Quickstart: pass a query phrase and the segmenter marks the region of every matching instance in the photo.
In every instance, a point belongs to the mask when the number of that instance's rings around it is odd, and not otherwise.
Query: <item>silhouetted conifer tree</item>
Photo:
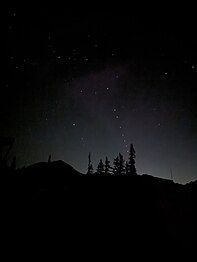
[[[129,165],[128,161],[126,161],[125,170],[125,174],[128,175],[129,173]]]
[[[136,155],[135,154],[135,150],[133,146],[133,144],[131,144],[130,147],[129,157],[128,168],[128,175],[135,175],[137,174],[135,166],[135,159]]]
[[[115,176],[119,175],[119,166],[120,160],[119,162],[119,157],[117,156],[114,160],[113,165],[114,163],[113,172],[113,173]]]
[[[119,153],[119,154],[114,160],[114,164],[113,173],[115,176],[120,175],[120,176],[125,174],[124,160],[122,155]]]
[[[119,153],[119,175],[124,175],[125,173],[125,169],[123,156]]]
[[[105,163],[104,171],[105,175],[111,175],[112,167],[111,169],[110,162],[106,156]]]
[[[87,174],[89,175],[93,174],[93,167],[91,161],[91,153],[89,153],[88,160],[88,169]]]
[[[104,175],[104,169],[105,171],[104,166],[104,165],[102,161],[102,159],[101,159],[98,165],[97,169],[97,173],[100,175]]]

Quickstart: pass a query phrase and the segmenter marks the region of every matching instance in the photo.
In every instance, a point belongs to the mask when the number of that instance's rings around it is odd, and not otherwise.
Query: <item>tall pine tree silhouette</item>
[[[112,169],[110,165],[110,161],[109,161],[107,156],[105,160],[105,164],[104,171],[105,175],[111,175],[111,173]]]
[[[120,163],[118,155],[114,160],[113,165],[114,163],[113,170],[113,174],[116,176],[120,175],[119,174],[119,161]]]
[[[89,153],[88,158],[88,169],[87,173],[88,175],[92,175],[93,173],[93,166],[91,162],[91,153]]]
[[[133,144],[131,144],[130,147],[129,155],[129,159],[127,169],[128,175],[137,175],[135,164],[135,159],[136,155],[135,154],[135,150]]]
[[[126,161],[125,170],[125,174],[128,175],[129,173],[129,165],[128,161]]]
[[[104,175],[105,171],[104,165],[102,159],[101,159],[98,165],[97,169],[97,173],[100,175]]]
[[[123,156],[119,153],[119,155],[114,159],[114,163],[113,174],[116,176],[121,176],[125,174],[125,169]]]
[[[119,175],[121,175],[121,176],[125,174],[125,169],[123,155],[119,153]]]

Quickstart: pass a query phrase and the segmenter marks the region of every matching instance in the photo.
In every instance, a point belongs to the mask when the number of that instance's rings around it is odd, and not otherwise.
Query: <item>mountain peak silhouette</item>
[[[68,176],[80,176],[81,174],[81,173],[77,171],[70,165],[61,160],[56,160],[58,161],[48,162],[39,162],[31,165],[26,168],[25,168],[24,172],[26,173],[37,174],[43,174],[47,172],[51,173],[56,172],[56,175],[63,174],[64,174]],[[55,176],[55,173],[54,174]]]
[[[98,227],[94,237],[98,234],[106,234],[101,230],[107,225],[112,244],[115,238],[114,233],[114,228],[121,234],[120,229],[130,235],[134,241],[141,241],[141,246],[152,245],[157,245],[157,246],[169,244],[173,247],[182,248],[188,248],[192,247],[196,233],[196,221],[195,216],[197,204],[197,181],[183,185],[172,182],[174,181],[151,176],[146,174],[142,175],[126,176],[104,176],[84,175],[77,171],[70,165],[60,160],[56,161],[40,162],[18,170],[3,176],[3,193],[8,215],[11,210],[23,214],[28,212],[31,217],[38,217],[42,214],[45,218],[45,223],[52,216],[55,221],[63,227],[66,220],[68,226],[74,224],[78,231],[82,230],[80,226],[90,229],[90,225]],[[121,240],[126,245],[127,236],[124,240],[122,235]]]

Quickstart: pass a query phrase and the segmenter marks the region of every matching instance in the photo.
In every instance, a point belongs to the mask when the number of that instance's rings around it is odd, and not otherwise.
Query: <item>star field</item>
[[[197,79],[196,40],[193,34],[195,25],[192,15],[188,21],[183,21],[181,16],[177,17],[159,14],[151,15],[136,12],[130,13],[123,9],[100,10],[81,11],[74,8],[31,8],[11,7],[7,11],[5,27],[6,34],[4,52],[6,64],[5,73],[1,81],[2,90],[1,105],[2,124],[1,135],[7,135],[16,137],[16,142],[13,154],[16,154],[19,166],[27,165],[34,162],[47,160],[49,153],[55,159],[62,159],[71,164],[80,171],[86,172],[88,152],[92,152],[93,163],[96,170],[99,159],[108,156],[111,162],[120,151],[127,159],[130,142],[134,143],[137,155],[136,166],[139,174],[148,173],[159,177],[170,178],[170,168],[172,168],[175,181],[184,183],[197,178],[196,154],[197,150],[196,105],[195,101]]]

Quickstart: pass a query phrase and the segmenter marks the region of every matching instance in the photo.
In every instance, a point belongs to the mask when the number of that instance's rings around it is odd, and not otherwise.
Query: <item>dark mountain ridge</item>
[[[189,249],[193,248],[196,235],[197,181],[183,185],[175,183],[171,180],[167,180],[147,175],[119,176],[101,176],[81,174],[72,167],[62,161],[56,161],[52,162],[41,162],[19,170],[8,170],[2,175],[2,179],[4,203],[8,220],[14,216],[12,215],[18,214],[17,223],[21,223],[20,218],[25,214],[26,219],[24,223],[30,218],[33,222],[33,225],[40,224],[46,229],[49,225],[56,225],[59,229],[67,232],[70,225],[74,226],[74,231],[83,235],[86,234],[91,236],[94,240],[95,236],[107,235],[106,239],[103,239],[103,243],[110,241],[116,245],[117,237],[123,237],[123,234],[142,246],[150,246],[154,245],[161,248],[167,244],[174,248],[182,248]],[[121,245],[126,245],[126,239],[124,235]]]

